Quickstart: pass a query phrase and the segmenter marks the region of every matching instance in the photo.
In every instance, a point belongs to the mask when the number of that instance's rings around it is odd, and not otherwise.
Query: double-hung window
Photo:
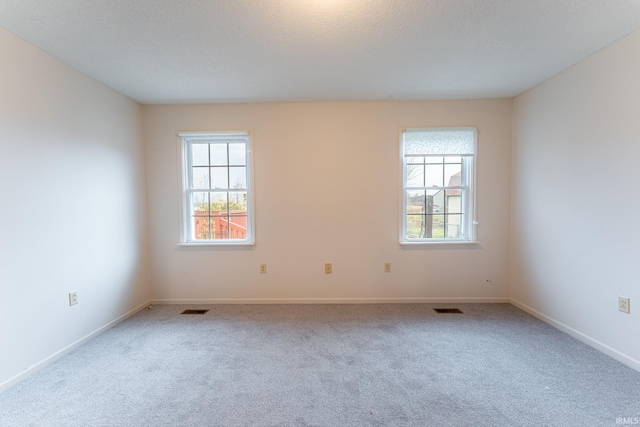
[[[476,153],[476,137],[477,133],[475,128],[447,128],[443,129],[407,129],[402,132],[401,148],[403,179],[403,196],[400,239],[401,243],[471,242],[476,240],[474,172]]]
[[[183,176],[182,243],[191,244],[254,244],[254,232],[250,137],[248,132],[218,132],[214,133],[179,133],[181,143]]]

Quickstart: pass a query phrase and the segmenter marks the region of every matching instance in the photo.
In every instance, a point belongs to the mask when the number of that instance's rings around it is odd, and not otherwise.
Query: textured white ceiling
[[[640,0],[55,0],[0,0],[0,26],[55,56],[75,68],[142,103],[183,103],[280,101],[404,100],[512,97],[545,80],[640,27]]]

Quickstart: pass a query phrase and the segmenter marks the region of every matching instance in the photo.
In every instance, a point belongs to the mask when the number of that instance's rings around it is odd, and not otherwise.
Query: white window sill
[[[481,242],[474,240],[475,241],[467,240],[435,240],[433,241],[419,240],[417,241],[401,241],[398,243],[402,246],[423,246],[454,245],[476,245]]]
[[[255,242],[240,241],[242,242],[184,242],[176,244],[179,247],[251,247],[255,246]]]

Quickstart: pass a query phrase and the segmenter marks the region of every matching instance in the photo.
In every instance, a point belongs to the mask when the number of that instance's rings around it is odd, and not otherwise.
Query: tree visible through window
[[[474,205],[473,170],[475,156],[476,138],[475,129],[464,128],[462,129],[413,129],[404,131],[402,139],[403,167],[403,197],[401,242],[419,242],[460,240],[465,241],[474,240],[473,209]]]
[[[183,242],[188,243],[223,243],[227,242],[244,243],[252,243],[253,239],[251,202],[249,133],[214,133],[212,134],[181,134],[183,157],[184,207]]]

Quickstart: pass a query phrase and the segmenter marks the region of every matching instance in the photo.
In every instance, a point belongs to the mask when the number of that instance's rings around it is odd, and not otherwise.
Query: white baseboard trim
[[[629,356],[581,332],[558,321],[514,299],[511,299],[511,304],[539,319],[548,324],[605,354],[633,369],[640,372],[640,361]]]
[[[409,303],[431,303],[435,304],[440,303],[457,304],[470,303],[510,303],[510,298],[234,298],[230,299],[221,298],[217,299],[155,299],[151,300],[151,304],[160,305],[181,305],[179,304],[192,305],[239,304],[370,304]]]
[[[20,373],[0,384],[0,393],[1,393],[16,384],[63,357],[98,335],[115,326],[150,305],[149,300],[112,321],[81,338],[39,362],[29,367]]]

